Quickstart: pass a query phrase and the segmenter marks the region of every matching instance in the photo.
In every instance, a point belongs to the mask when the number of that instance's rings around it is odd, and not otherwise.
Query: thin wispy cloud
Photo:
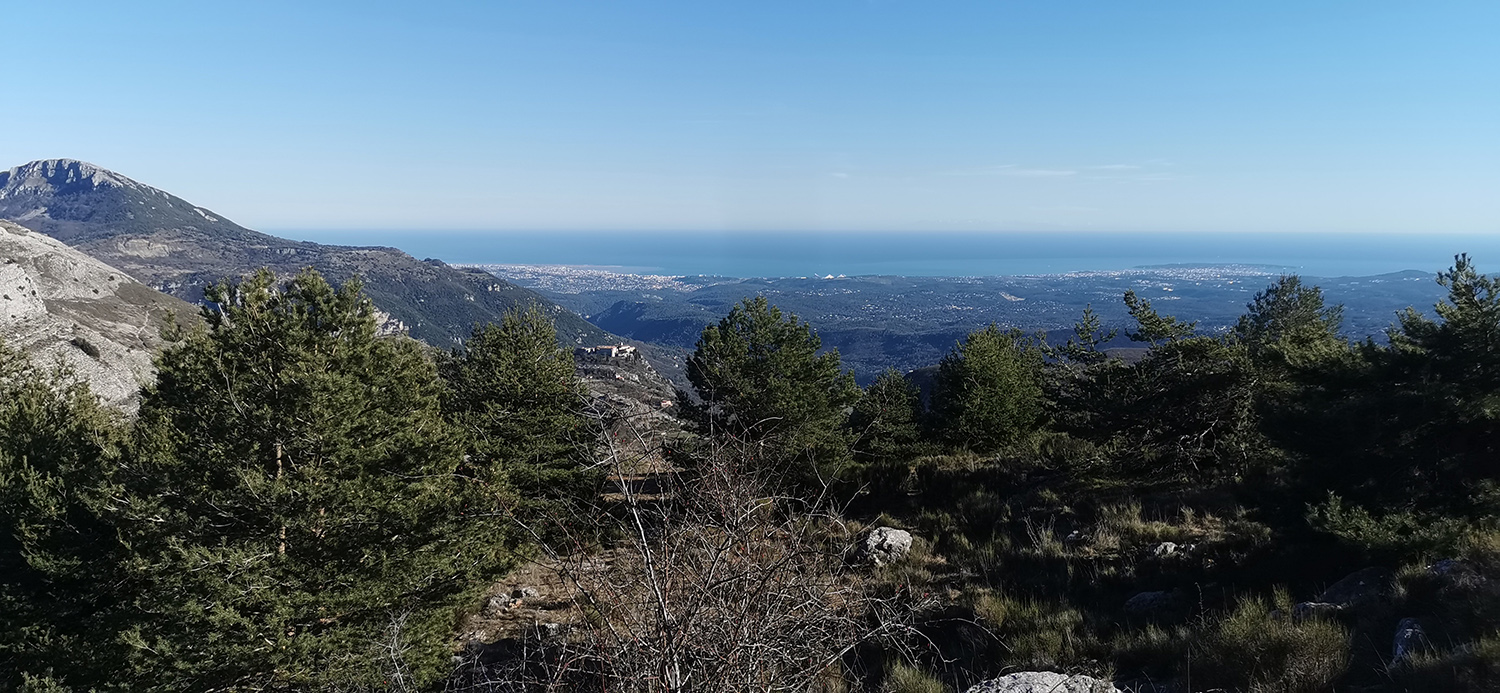
[[[1065,166],[1029,166],[1017,164],[994,165],[946,171],[940,175],[954,176],[1034,178],[1045,179],[1075,178],[1082,180],[1165,180],[1175,177],[1159,172],[1159,167],[1170,164],[1152,161],[1141,164],[1118,163]]]
[[[1077,175],[1078,171],[1074,169],[1056,168],[1040,168],[1026,167],[1015,164],[1007,164],[949,171],[946,175],[961,176],[995,176],[1037,178],[1057,178]]]

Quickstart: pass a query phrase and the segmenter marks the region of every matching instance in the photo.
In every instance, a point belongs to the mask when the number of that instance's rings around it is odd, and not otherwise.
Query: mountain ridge
[[[374,246],[336,246],[285,239],[248,229],[217,213],[98,165],[72,159],[46,159],[28,163],[0,172],[0,217],[60,240],[164,293],[192,302],[200,302],[204,286],[266,267],[285,277],[310,266],[335,283],[359,277],[366,293],[380,309],[404,325],[411,335],[439,347],[460,343],[477,323],[497,322],[506,311],[531,304],[541,305],[556,321],[560,342],[572,345],[610,342],[619,340],[541,295],[481,271],[452,267],[436,259],[420,260],[397,249]]]

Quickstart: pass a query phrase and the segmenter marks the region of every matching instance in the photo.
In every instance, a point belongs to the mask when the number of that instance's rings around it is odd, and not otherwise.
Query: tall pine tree
[[[123,635],[137,680],[163,690],[296,690],[377,685],[382,681],[383,634],[399,629],[399,643],[418,683],[430,682],[446,672],[456,604],[506,564],[512,549],[505,527],[505,493],[464,472],[460,440],[441,414],[442,387],[434,365],[412,339],[377,336],[373,308],[354,281],[335,289],[310,269],[282,286],[265,270],[240,284],[223,284],[208,291],[207,325],[160,358],[158,384],[144,396],[133,458],[122,472],[121,532],[130,546],[129,575],[140,586],[135,607],[142,618]]]
[[[117,466],[124,429],[118,415],[102,407],[89,390],[66,373],[35,368],[21,355],[0,344],[0,689],[20,689],[24,676],[68,682],[82,689],[108,687],[118,662],[109,636],[119,628],[124,603],[119,563],[123,555],[107,510],[113,499],[112,476]]]
[[[808,324],[783,313],[762,297],[742,301],[720,322],[705,329],[687,365],[687,375],[703,404],[687,410],[703,431],[751,444],[758,464],[809,481],[816,476],[836,476],[849,459],[851,438],[843,424],[850,408],[861,395],[851,373],[843,371],[837,350],[820,353],[821,341]]]
[[[1043,356],[1040,348],[1018,330],[1002,331],[993,323],[986,328],[972,333],[940,362],[933,394],[933,416],[950,443],[983,452],[992,451],[1027,436],[1039,427],[1043,411],[1043,395],[1041,375]]]
[[[521,498],[534,500],[588,497],[597,490],[598,475],[590,469],[594,440],[583,412],[584,402],[571,355],[559,348],[553,323],[537,306],[522,311],[506,313],[501,324],[476,327],[470,339],[440,368],[449,389],[445,404],[450,418],[466,437],[472,466],[486,483],[512,486]]]

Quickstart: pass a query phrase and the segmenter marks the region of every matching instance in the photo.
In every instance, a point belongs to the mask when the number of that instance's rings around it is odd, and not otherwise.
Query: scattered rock
[[[1391,665],[1396,666],[1402,664],[1408,657],[1424,648],[1427,642],[1425,634],[1419,622],[1413,618],[1404,618],[1398,624],[1393,641]]]
[[[966,693],[1119,693],[1118,689],[1110,682],[1083,675],[1068,675],[1052,672],[1019,672],[982,682],[967,689]]]
[[[1336,605],[1343,608],[1359,607],[1379,603],[1389,603],[1397,596],[1399,585],[1393,572],[1387,568],[1371,567],[1354,572],[1327,588],[1316,601]]]
[[[560,623],[550,622],[545,623],[538,623],[536,627],[538,636],[544,639],[554,639],[560,636],[564,630],[564,625]]]
[[[1154,619],[1168,619],[1177,617],[1182,615],[1186,602],[1179,593],[1167,591],[1150,591],[1139,593],[1131,597],[1125,602],[1123,607],[1127,615],[1143,618]]]
[[[1158,557],[1163,557],[1170,556],[1177,553],[1180,547],[1174,542],[1162,542],[1153,550],[1153,554]]]
[[[503,595],[490,596],[483,609],[483,615],[492,618],[500,614],[513,608],[519,604],[519,600]]]
[[[887,527],[879,527],[869,532],[864,538],[861,555],[865,560],[878,566],[888,564],[902,559],[910,552],[912,544],[912,536],[908,531]]]
[[[1333,618],[1337,616],[1343,611],[1343,607],[1336,604],[1321,602],[1299,602],[1292,607],[1292,618],[1299,621],[1314,618]]]

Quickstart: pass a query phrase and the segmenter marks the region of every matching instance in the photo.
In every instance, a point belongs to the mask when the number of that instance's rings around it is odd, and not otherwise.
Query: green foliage
[[[854,406],[847,423],[856,437],[855,448],[856,458],[864,462],[884,463],[903,462],[912,457],[920,449],[922,438],[920,390],[895,369],[889,369],[877,377]]]
[[[521,498],[531,500],[587,497],[597,490],[598,477],[588,466],[593,440],[582,412],[584,404],[571,355],[558,348],[552,321],[536,306],[524,311],[507,313],[499,326],[492,324],[476,328],[464,347],[442,363],[441,371],[448,388],[444,406],[448,416],[465,435],[469,457],[468,470],[485,485],[497,489],[513,488]]]
[[[1252,357],[1263,362],[1274,362],[1287,367],[1303,367],[1327,358],[1344,349],[1346,345],[1339,334],[1343,316],[1343,306],[1326,306],[1320,287],[1303,285],[1299,276],[1283,275],[1269,287],[1256,295],[1234,327],[1233,335],[1248,348]]]
[[[1331,534],[1368,556],[1386,560],[1422,557],[1433,559],[1449,554],[1459,546],[1469,526],[1465,521],[1434,514],[1410,511],[1390,511],[1376,516],[1360,506],[1346,506],[1340,497],[1331,493],[1326,501],[1309,508],[1306,518],[1313,529]]]
[[[1492,460],[1500,445],[1500,281],[1478,274],[1467,255],[1459,255],[1452,268],[1437,278],[1449,291],[1447,299],[1436,306],[1436,321],[1409,308],[1390,331],[1388,348],[1369,342],[1298,374],[1299,392],[1286,402],[1270,431],[1276,442],[1305,459],[1298,484],[1309,491],[1304,502],[1316,502],[1330,489],[1354,505],[1371,508],[1385,507],[1471,519],[1493,516],[1500,507],[1499,477]]]
[[[69,693],[71,689],[61,683],[56,679],[50,676],[34,676],[27,674],[23,674],[22,681],[16,689],[18,693]]]
[[[1278,589],[1271,604],[1252,598],[1242,598],[1234,610],[1196,635],[1191,668],[1192,684],[1204,690],[1221,689],[1271,693],[1316,693],[1329,690],[1350,665],[1350,635],[1342,625],[1320,619],[1292,620],[1286,617],[1292,605],[1288,593]]]
[[[1207,337],[1189,337],[1160,343],[1134,364],[1108,360],[1085,368],[1052,373],[1049,388],[1055,398],[1056,421],[1069,434],[1125,451],[1115,471],[1135,478],[1165,476],[1195,475],[1206,471],[1229,476],[1240,472],[1267,447],[1260,432],[1256,405],[1261,382],[1243,346]]]
[[[1241,597],[1227,613],[1204,616],[1187,625],[1167,628],[1151,625],[1141,630],[1117,633],[1111,646],[1116,661],[1159,679],[1185,674],[1193,690],[1218,690],[1263,693],[1317,693],[1332,690],[1351,664],[1351,635],[1341,624],[1320,619],[1292,620],[1288,615],[1293,604],[1287,591],[1278,587],[1269,602],[1253,597]]]
[[[133,606],[141,618],[120,637],[132,667],[119,673],[163,689],[279,690],[379,685],[380,644],[391,623],[402,623],[407,662],[418,682],[430,682],[447,671],[445,638],[454,625],[454,606],[505,565],[511,552],[501,491],[462,474],[460,440],[441,414],[441,380],[418,344],[407,339],[377,337],[372,307],[353,281],[336,290],[311,270],[281,286],[264,270],[244,283],[219,285],[208,293],[207,326],[160,357],[158,384],[144,395],[133,459],[121,473],[120,530],[129,546],[128,575],[140,588]]]
[[[938,427],[949,442],[978,451],[993,451],[1033,433],[1040,426],[1043,409],[1043,394],[1041,382],[1042,351],[1018,330],[1004,332],[992,324],[985,329],[973,332],[940,362],[932,399],[932,409]]]
[[[1138,323],[1135,330],[1127,331],[1127,335],[1132,341],[1150,342],[1153,346],[1161,342],[1172,342],[1191,337],[1196,329],[1197,321],[1183,322],[1171,316],[1162,316],[1154,309],[1149,301],[1138,297],[1133,290],[1128,290],[1124,295],[1124,301],[1131,316]]]
[[[1109,357],[1102,349],[1103,345],[1114,339],[1118,333],[1116,329],[1104,330],[1100,319],[1089,304],[1084,310],[1079,321],[1074,324],[1073,334],[1064,345],[1048,349],[1050,355],[1083,366],[1091,366],[1105,362]]]
[[[952,690],[938,678],[925,670],[898,661],[888,669],[884,683],[881,689],[883,693],[948,693]]]
[[[121,547],[103,516],[110,501],[110,475],[118,460],[121,426],[116,416],[104,410],[85,386],[71,381],[66,373],[49,373],[31,366],[23,357],[0,344],[0,689],[59,690],[47,672],[108,671],[111,652],[100,643],[118,619],[118,572],[114,569]]]
[[[1452,269],[1438,275],[1438,282],[1449,290],[1448,299],[1434,307],[1440,321],[1436,323],[1411,310],[1401,314],[1399,328],[1391,332],[1391,347],[1384,362],[1384,379],[1394,386],[1404,407],[1421,417],[1404,426],[1403,447],[1418,451],[1434,463],[1422,470],[1421,483],[1436,497],[1460,498],[1459,507],[1485,490],[1481,486],[1497,481],[1494,454],[1500,447],[1500,281],[1477,273],[1467,255],[1458,255]],[[1497,507],[1471,507],[1477,513],[1492,513]]]
[[[1401,690],[1416,693],[1443,693],[1453,691],[1487,691],[1500,690],[1500,633],[1492,633],[1472,643],[1467,643],[1450,649],[1417,653],[1409,662],[1393,671],[1394,677]]]
[[[1182,477],[1210,470],[1215,474],[1236,475],[1267,448],[1259,429],[1257,407],[1265,385],[1244,343],[1193,335],[1194,325],[1160,314],[1146,301],[1127,291],[1124,299],[1138,325],[1130,334],[1131,339],[1153,343],[1144,357],[1133,363],[1107,358],[1097,350],[1098,322],[1087,313],[1075,328],[1076,335],[1066,347],[1054,350],[1059,359],[1047,365],[1045,382],[1051,418],[1059,428],[1071,436],[1126,452],[1112,471],[1134,478]]]
[[[1085,646],[1086,636],[1083,631],[1084,617],[1080,611],[1064,603],[1052,603],[1035,599],[1014,597],[1001,593],[988,592],[979,595],[973,602],[972,607],[982,622],[994,632],[1008,653],[1006,666],[1019,669],[1052,669],[1072,662],[1078,658]]]
[[[1260,444],[1255,407],[1257,379],[1243,348],[1201,336],[1162,343],[1131,368],[1114,403],[1118,424],[1114,430],[1160,456],[1162,462],[1179,469],[1211,467],[1239,470],[1253,455]]]
[[[847,411],[861,397],[852,375],[843,371],[836,349],[820,354],[821,342],[810,326],[770,305],[763,296],[744,300],[716,325],[706,327],[687,365],[687,375],[703,403],[685,409],[703,432],[757,442],[762,453],[756,463],[768,468],[789,470],[799,477],[835,475],[848,462],[851,439],[845,423]]]

